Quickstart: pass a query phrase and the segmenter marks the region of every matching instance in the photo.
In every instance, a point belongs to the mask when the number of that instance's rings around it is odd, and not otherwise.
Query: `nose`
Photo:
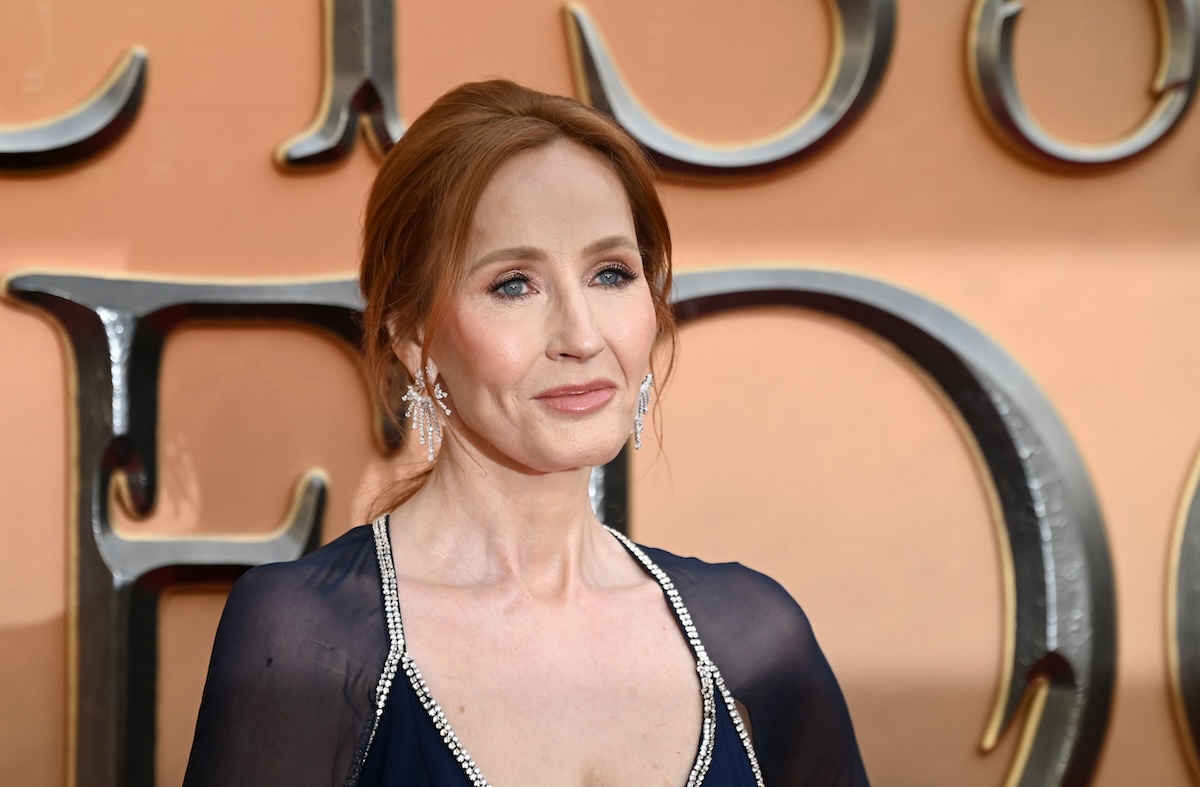
[[[565,359],[587,360],[599,354],[605,347],[604,337],[595,322],[593,310],[585,292],[571,287],[555,300],[548,332],[547,354],[552,360]]]

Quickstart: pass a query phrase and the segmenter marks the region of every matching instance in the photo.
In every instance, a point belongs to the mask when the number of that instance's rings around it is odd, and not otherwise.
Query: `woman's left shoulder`
[[[767,784],[864,787],[868,784],[846,703],[837,681],[816,640],[806,614],[782,585],[767,575],[737,563],[710,563],[657,549],[643,548],[648,556],[671,578],[688,610],[708,654],[719,669],[729,690],[748,710],[756,750]]]
[[[671,579],[696,622],[702,636],[707,628],[743,640],[787,639],[793,648],[806,645],[816,647],[810,623],[802,608],[783,586],[770,576],[736,562],[711,563],[697,558],[680,556],[662,549],[642,546],[645,552]]]

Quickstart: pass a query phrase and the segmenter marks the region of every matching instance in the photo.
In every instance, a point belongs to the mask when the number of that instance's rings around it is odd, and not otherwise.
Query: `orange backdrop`
[[[1172,524],[1200,434],[1200,221],[1200,127],[1192,116],[1147,156],[1095,175],[1052,171],[1021,161],[991,134],[972,102],[964,58],[970,3],[899,1],[896,47],[879,93],[864,117],[819,154],[765,176],[733,182],[663,179],[680,269],[757,265],[828,266],[890,280],[949,306],[1002,343],[1041,385],[1078,442],[1105,512],[1118,592],[1118,672],[1112,722],[1096,785],[1188,785],[1186,764],[1170,712],[1166,666],[1165,589]],[[980,471],[957,423],[922,378],[887,345],[839,321],[795,311],[760,310],[705,320],[684,328],[677,376],[661,398],[664,449],[641,452],[633,465],[633,534],[641,541],[713,560],[735,559],[778,577],[805,607],[846,692],[872,781],[879,785],[1000,785],[1015,737],[986,757],[977,749],[1001,670],[1003,619],[1000,564]],[[82,99],[131,43],[149,51],[151,75],[143,109],[129,133],[97,159],[51,175],[0,179],[0,274],[29,268],[111,274],[252,277],[351,273],[364,198],[378,161],[362,142],[345,162],[312,174],[285,174],[271,163],[273,146],[308,123],[318,101],[322,69],[321,5],[273,0],[179,4],[134,0],[8,0],[0,11],[0,124],[52,117]],[[299,473],[321,465],[333,480],[325,539],[363,520],[364,503],[394,469],[373,448],[365,392],[349,354],[323,336],[284,328],[196,326],[169,339],[161,382],[161,502],[150,520],[120,522],[131,533],[264,532],[279,522]],[[0,773],[22,785],[61,784],[66,750],[68,397],[63,347],[49,323],[10,302],[0,306]],[[589,6],[632,87],[659,118],[695,137],[730,142],[764,134],[788,122],[816,95],[830,52],[830,13],[821,0],[717,2],[593,0]],[[1158,50],[1154,5],[1143,0],[1041,0],[1027,4],[1017,42],[1018,78],[1034,113],[1053,132],[1097,142],[1122,134],[1147,112]],[[397,81],[406,118],[459,82],[498,74],[566,95],[574,92],[560,4],[548,0],[397,2]],[[169,593],[160,630],[159,783],[180,782],[223,589]]]

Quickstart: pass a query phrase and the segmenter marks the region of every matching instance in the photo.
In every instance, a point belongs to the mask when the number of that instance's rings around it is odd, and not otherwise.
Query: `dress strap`
[[[380,566],[385,613],[391,646],[376,694],[376,715],[374,723],[377,727],[398,669],[403,671],[421,705],[425,709],[451,753],[460,764],[473,787],[490,787],[479,768],[461,743],[439,704],[433,697],[424,678],[412,657],[407,653],[400,609],[396,576],[388,529],[388,515],[384,514],[373,522],[377,556]]]
[[[399,665],[405,650],[405,645],[402,621],[400,617],[396,577],[388,530],[388,514],[383,514],[372,523],[377,559],[381,577],[381,587],[384,605],[384,610],[390,645],[375,693],[375,711],[366,750],[363,755],[364,759],[373,742]]]
[[[711,698],[714,684],[726,705],[734,726],[746,752],[758,787],[764,787],[761,771],[753,745],[734,700],[716,666],[709,658],[688,610],[669,575],[660,567],[636,544],[621,532],[606,526],[609,531],[643,566],[660,585],[684,631],[686,637],[696,656],[706,704],[704,739],[710,739],[709,725],[710,717],[707,705]],[[704,759],[711,761],[711,740]],[[702,740],[701,752],[706,751]],[[702,782],[702,774],[695,784]],[[689,786],[694,783],[689,779]]]

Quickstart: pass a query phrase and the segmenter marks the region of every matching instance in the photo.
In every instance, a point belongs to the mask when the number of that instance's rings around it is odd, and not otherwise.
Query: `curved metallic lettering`
[[[993,495],[1002,519],[997,526],[1004,566],[1008,618],[1005,669],[982,746],[989,751],[1017,717],[1024,696],[1029,695],[1028,712],[1008,782],[1026,787],[1076,787],[1091,782],[1109,719],[1115,673],[1115,607],[1112,569],[1105,528],[1090,479],[1073,442],[1050,403],[1024,371],[1000,347],[967,321],[918,295],[873,279],[833,272],[782,268],[689,272],[676,276],[675,305],[681,322],[745,307],[789,305],[822,311],[849,320],[885,338],[926,370],[960,412],[988,469]]]
[[[1013,50],[1016,23],[1022,5],[1011,0],[977,0],[972,16],[968,46],[968,65],[976,99],[988,119],[1001,135],[1023,153],[1048,164],[1095,165],[1117,162],[1145,151],[1172,130],[1190,106],[1197,86],[1197,61],[1200,54],[1200,15],[1193,0],[1158,0],[1162,41],[1159,68],[1152,89],[1156,103],[1145,119],[1131,132],[1110,143],[1090,145],[1066,142],[1052,135],[1038,124],[1025,104],[1016,83]]]
[[[394,46],[395,34],[394,0],[324,0],[325,61],[322,94],[317,114],[307,128],[278,145],[275,155],[276,162],[286,169],[331,163],[345,156],[353,147],[360,119],[364,130],[377,151],[386,151],[405,132],[397,104]]]
[[[110,146],[131,126],[139,111],[146,85],[147,53],[139,47],[132,47],[121,58],[97,90],[79,105],[58,117],[42,122],[13,126],[0,126],[0,171],[23,172],[55,169],[74,164]]]
[[[582,4],[570,2],[565,9],[569,45],[580,99],[612,115],[625,129],[643,145],[663,168],[688,174],[748,174],[778,167],[806,155],[859,117],[873,98],[887,67],[894,38],[895,18],[894,0],[830,0],[835,32],[833,58],[822,87],[812,106],[790,125],[767,137],[738,145],[707,145],[687,138],[663,126],[642,106],[624,82],[599,31]]]
[[[1167,637],[1169,676],[1173,707],[1185,754],[1194,782],[1200,783],[1200,493],[1200,457],[1198,457],[1189,476],[1174,533],[1167,585]]]
[[[163,587],[181,582],[234,578],[244,567],[298,557],[318,540],[328,484],[323,472],[311,470],[298,479],[291,508],[276,531],[265,537],[125,537],[113,529],[110,519],[111,498],[117,495],[136,516],[150,514],[156,498],[159,369],[164,341],[170,330],[194,319],[282,319],[324,328],[356,347],[358,296],[354,281],[240,285],[137,280],[31,273],[11,275],[5,282],[6,295],[41,310],[61,330],[71,357],[73,404],[70,550],[72,563],[69,613],[74,693],[71,698],[70,783],[86,787],[118,787],[154,784],[157,598]]]

